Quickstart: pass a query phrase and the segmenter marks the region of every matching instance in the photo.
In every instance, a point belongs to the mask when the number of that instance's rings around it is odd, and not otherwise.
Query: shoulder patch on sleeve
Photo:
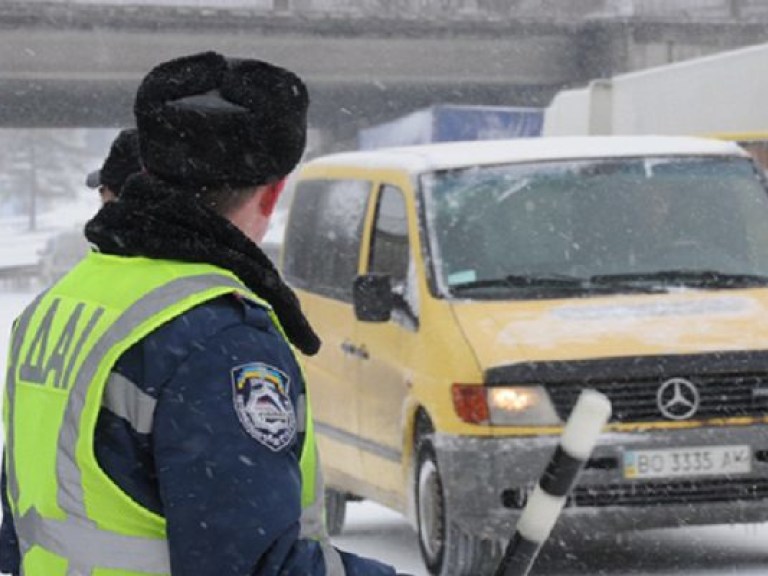
[[[290,380],[287,374],[271,365],[255,362],[236,367],[231,370],[234,406],[238,419],[248,434],[259,442],[273,451],[279,451],[287,446],[294,440],[297,431],[295,411],[290,396]]]

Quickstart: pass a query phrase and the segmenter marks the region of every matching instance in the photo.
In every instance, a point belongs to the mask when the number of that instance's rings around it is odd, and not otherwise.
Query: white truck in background
[[[648,134],[709,136],[736,141],[753,154],[763,167],[768,167],[768,74],[768,43],[608,78],[594,80],[584,87],[559,92],[545,110],[542,136],[578,135],[639,135]]]

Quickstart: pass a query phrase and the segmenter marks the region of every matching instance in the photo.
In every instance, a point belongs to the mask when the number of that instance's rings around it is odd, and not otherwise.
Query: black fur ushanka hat
[[[118,196],[123,185],[129,176],[142,170],[139,154],[138,137],[136,129],[124,129],[117,136],[112,143],[108,154],[99,170],[92,172],[87,176],[86,185],[91,188],[107,187]]]
[[[259,60],[226,58],[215,52],[205,52],[168,61],[153,68],[140,84],[134,105],[142,163],[148,172],[170,183],[197,190],[214,189],[226,186],[234,188],[268,183],[286,176],[301,159],[306,144],[307,110],[309,101],[306,87],[300,78],[288,70]]]

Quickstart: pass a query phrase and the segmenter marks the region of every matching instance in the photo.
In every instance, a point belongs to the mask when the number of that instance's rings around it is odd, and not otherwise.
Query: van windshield
[[[696,288],[742,287],[768,284],[768,194],[750,159],[735,157],[666,157],[583,160],[466,168],[424,174],[421,180],[432,266],[437,290],[444,295],[465,298],[513,298],[578,296],[609,291],[659,291],[681,286]]]

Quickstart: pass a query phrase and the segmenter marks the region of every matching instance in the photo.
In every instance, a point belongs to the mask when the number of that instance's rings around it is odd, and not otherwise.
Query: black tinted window
[[[318,180],[300,182],[296,188],[285,238],[284,263],[284,274],[288,282],[300,288],[350,302],[352,283],[357,271],[362,227],[371,186],[369,182],[352,180]]]

